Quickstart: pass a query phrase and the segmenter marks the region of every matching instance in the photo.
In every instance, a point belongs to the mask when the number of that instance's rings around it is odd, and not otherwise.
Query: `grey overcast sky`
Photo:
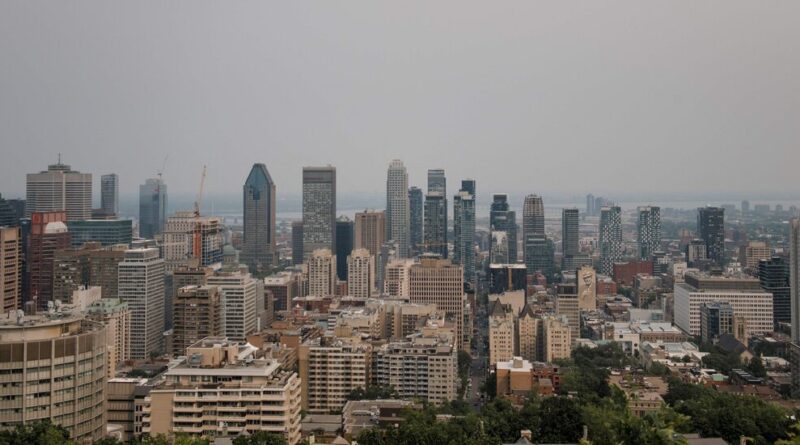
[[[475,177],[482,191],[593,193],[706,193],[751,191],[789,193],[797,191],[800,159],[800,1],[668,1],[500,2],[252,1],[3,1],[0,7],[0,191],[8,196],[24,193],[25,173],[44,169],[61,152],[65,163],[96,175],[114,171],[121,176],[122,193],[136,193],[137,184],[155,173],[168,153],[165,177],[171,192],[195,192],[203,163],[208,165],[208,192],[238,193],[252,162],[265,162],[282,193],[299,193],[302,165],[336,165],[341,192],[383,192],[388,161],[399,157],[408,166],[411,184],[425,187],[426,168],[445,167],[452,191],[461,177]]]

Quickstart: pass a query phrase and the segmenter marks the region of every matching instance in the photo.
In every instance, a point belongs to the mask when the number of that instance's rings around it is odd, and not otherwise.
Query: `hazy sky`
[[[0,192],[13,196],[24,192],[25,173],[44,169],[61,152],[65,162],[84,172],[120,174],[123,193],[135,193],[137,184],[155,173],[168,153],[165,177],[172,192],[195,192],[203,163],[208,165],[207,191],[218,193],[238,192],[253,161],[266,163],[280,193],[299,193],[302,165],[336,165],[340,191],[383,192],[388,161],[398,157],[408,165],[411,184],[425,187],[426,168],[445,167],[452,192],[462,177],[475,177],[480,191],[595,193],[765,191],[796,193],[800,173],[800,1],[541,2],[385,2],[53,1],[3,0],[0,11]]]

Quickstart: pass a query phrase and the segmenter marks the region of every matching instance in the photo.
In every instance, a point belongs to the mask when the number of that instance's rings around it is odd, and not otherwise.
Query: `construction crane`
[[[164,158],[161,169],[157,170],[157,175],[159,179],[162,179],[163,173],[165,169],[168,158],[168,153]]]
[[[200,208],[202,201],[202,197],[204,188],[204,184],[206,177],[206,167],[204,164],[202,172],[200,184],[199,191],[194,204],[194,213],[196,217],[200,217]]]

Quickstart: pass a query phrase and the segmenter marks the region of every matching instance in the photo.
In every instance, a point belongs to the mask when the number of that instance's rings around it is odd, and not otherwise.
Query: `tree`
[[[258,431],[246,436],[242,434],[233,439],[233,445],[287,445],[287,439],[282,435],[262,431]]]
[[[580,405],[573,399],[562,397],[550,397],[543,400],[541,404],[541,423],[538,430],[538,441],[542,443],[573,443],[578,441],[582,435],[582,429],[583,423]]]
[[[41,445],[75,445],[74,441],[70,440],[68,431],[61,426],[52,424],[49,420],[42,420],[22,425],[18,425],[12,430],[0,431],[0,444],[7,445],[30,445],[34,444]]]
[[[483,382],[480,387],[480,391],[486,395],[488,399],[494,399],[497,395],[497,377],[495,373],[490,373]]]
[[[761,378],[765,378],[767,375],[766,369],[764,366],[762,359],[758,356],[754,356],[754,357],[750,359],[746,368],[748,372],[750,372],[753,376]]]
[[[369,385],[365,388],[359,387],[351,391],[347,396],[347,400],[366,400],[389,399],[398,398],[399,395],[392,386],[384,385]]]

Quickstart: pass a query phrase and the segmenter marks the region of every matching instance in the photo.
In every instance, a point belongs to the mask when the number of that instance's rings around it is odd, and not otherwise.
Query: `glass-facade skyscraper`
[[[410,246],[413,253],[418,253],[422,246],[423,242],[423,194],[420,188],[412,186],[408,189],[408,193],[410,216]]]
[[[505,232],[508,249],[508,253],[507,257],[509,263],[516,263],[518,258],[516,212],[510,209],[507,194],[494,194],[492,203],[490,207],[490,231],[500,231]]]
[[[462,265],[464,270],[464,281],[474,288],[476,282],[475,265],[475,180],[466,180],[462,182],[462,189],[454,197],[454,249],[453,262]]]
[[[119,185],[118,176],[113,173],[101,176],[101,209],[105,215],[117,215],[119,212]]]
[[[139,194],[139,238],[151,239],[163,232],[166,219],[167,193],[167,186],[161,178],[151,178],[146,180],[144,184],[140,185]]]
[[[260,162],[253,165],[243,187],[243,230],[242,249],[240,258],[253,272],[268,269],[276,263],[275,235],[276,225],[276,187],[266,166]]]

